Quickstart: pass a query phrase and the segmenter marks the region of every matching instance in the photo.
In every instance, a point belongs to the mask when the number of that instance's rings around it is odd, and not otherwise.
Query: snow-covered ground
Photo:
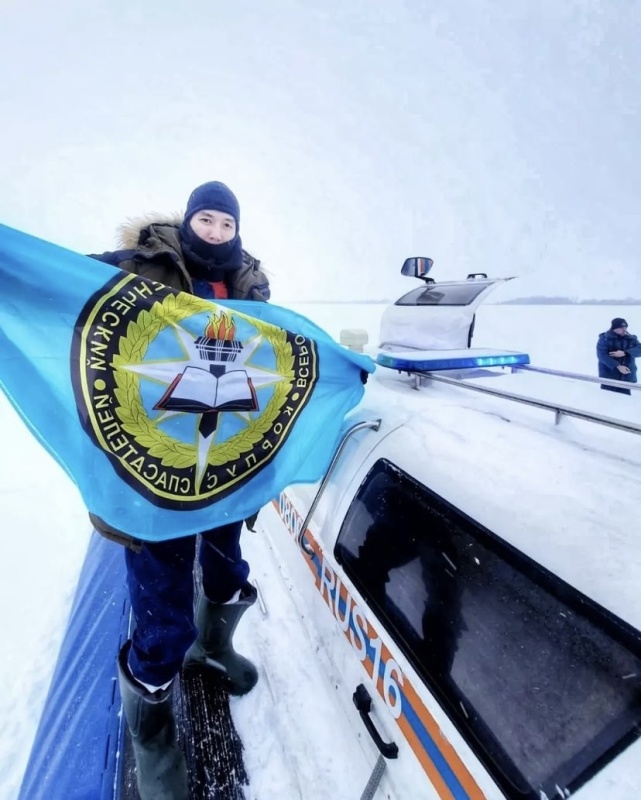
[[[4,398],[0,397],[0,425],[4,456],[0,470],[2,557],[0,564],[0,612],[4,647],[0,672],[0,800],[15,800],[44,700],[90,531],[82,503],[70,482],[30,436]],[[442,426],[443,436],[435,445],[444,450],[466,440],[465,424],[453,436],[456,419],[470,420],[474,426],[471,456],[486,475],[497,481],[511,470],[500,437],[501,418],[510,418],[527,452],[523,454],[531,468],[533,494],[547,491],[536,482],[541,463],[548,465],[552,475],[563,474],[564,492],[548,499],[558,505],[565,537],[602,556],[590,565],[597,592],[619,594],[628,607],[625,616],[636,625],[641,626],[641,603],[636,598],[637,588],[626,583],[625,560],[631,557],[623,538],[617,552],[617,531],[634,527],[637,477],[641,462],[638,436],[568,419],[554,428],[552,415],[439,384],[417,393],[391,373],[380,368],[368,386],[368,394],[390,398],[390,408],[411,413],[425,407]],[[362,790],[353,777],[333,770],[332,753],[350,751],[336,720],[318,715],[319,693],[326,691],[319,659],[307,642],[289,598],[296,589],[279,568],[266,536],[247,533],[244,545],[268,611],[247,616],[238,639],[262,666],[263,680],[251,695],[234,701],[234,715],[247,746],[246,761],[253,780],[251,795],[254,799],[357,797]],[[633,333],[641,324],[641,307],[611,308],[600,306],[497,306],[483,306],[478,313],[474,345],[528,350],[535,364],[596,374],[595,344],[598,333],[607,328],[612,317],[624,314]],[[629,397],[599,391],[598,385],[569,383],[528,373],[505,377],[513,391],[531,393],[641,423],[641,391]],[[301,304],[294,307],[338,337],[342,328],[365,328],[374,347],[383,306]],[[460,496],[473,498],[477,471],[455,475]],[[524,549],[537,553],[535,513],[522,527]],[[602,530],[604,503],[617,511],[609,516],[611,531]],[[577,570],[576,561],[568,551],[569,573]],[[256,731],[277,731],[278,737],[258,735]],[[302,697],[290,687],[305,685]],[[610,542],[608,553],[603,552],[603,539]],[[519,479],[526,486],[529,476],[524,472]],[[594,477],[601,468],[602,478],[597,485]]]

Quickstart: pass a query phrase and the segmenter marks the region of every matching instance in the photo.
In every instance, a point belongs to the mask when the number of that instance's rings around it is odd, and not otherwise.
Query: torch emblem
[[[243,350],[243,343],[235,338],[235,326],[230,316],[223,312],[212,314],[203,334],[195,340],[195,347],[203,366],[188,365],[178,373],[154,408],[156,410],[178,411],[202,415],[198,430],[201,437],[208,438],[217,429],[219,412],[240,411],[247,412],[259,410],[255,388],[250,377],[245,369],[234,368],[234,363]]]

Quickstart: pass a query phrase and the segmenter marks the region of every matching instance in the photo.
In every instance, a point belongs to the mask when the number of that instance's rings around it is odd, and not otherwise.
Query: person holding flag
[[[233,695],[249,693],[258,679],[256,666],[233,649],[232,636],[241,617],[256,600],[256,589],[248,582],[249,564],[243,559],[240,544],[242,520],[200,532],[199,558],[202,570],[202,590],[193,619],[193,571],[196,535],[160,542],[136,542],[129,532],[116,531],[96,515],[90,515],[97,531],[124,543],[130,598],[136,626],[131,640],[125,644],[118,658],[119,679],[125,715],[129,722],[136,761],[138,787],[142,800],[161,797],[186,798],[188,782],[184,757],[176,741],[172,707],[172,685],[182,664],[199,663],[217,672],[223,685]],[[266,301],[270,295],[269,283],[257,260],[243,249],[240,234],[240,207],[235,194],[224,184],[214,180],[197,187],[189,196],[184,220],[160,219],[143,225],[129,224],[121,232],[123,249],[92,257],[163,284],[208,299],[232,299]]]
[[[156,218],[125,228],[120,250],[87,257],[0,224],[0,387],[36,438],[64,469],[80,491],[97,532],[124,545],[127,585],[136,629],[116,657],[124,713],[131,732],[140,800],[183,800],[189,794],[186,760],[178,744],[172,705],[175,678],[183,666],[203,668],[232,695],[246,694],[257,683],[257,668],[233,648],[233,637],[240,619],[258,598],[240,547],[241,525],[292,483],[313,483],[323,478],[343,433],[346,416],[361,400],[367,375],[375,369],[370,357],[345,350],[314,323],[292,311],[269,303],[269,282],[258,261],[242,248],[239,201],[227,186],[213,180],[193,190],[183,219]],[[198,537],[202,591],[194,608],[194,569]]]

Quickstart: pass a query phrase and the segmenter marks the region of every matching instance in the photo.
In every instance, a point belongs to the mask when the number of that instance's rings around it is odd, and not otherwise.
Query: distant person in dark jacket
[[[614,318],[611,323],[610,329],[600,334],[598,340],[596,349],[598,361],[598,371],[599,377],[633,383],[637,383],[637,371],[635,358],[641,356],[641,345],[636,335],[628,334],[628,324],[624,318]],[[601,389],[630,395],[631,391],[625,388],[606,385],[601,385]]]

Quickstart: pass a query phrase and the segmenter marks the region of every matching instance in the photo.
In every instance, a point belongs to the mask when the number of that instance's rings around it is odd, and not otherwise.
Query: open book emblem
[[[248,412],[260,410],[254,385],[245,369],[234,368],[234,363],[243,350],[243,342],[235,338],[236,329],[231,316],[222,313],[212,315],[205,329],[205,333],[194,341],[196,350],[203,366],[188,365],[176,376],[153,409],[157,410],[178,411],[185,413],[208,414],[199,423],[199,434],[206,439],[217,429],[218,413],[235,411]]]
[[[154,410],[179,411],[189,414],[210,414],[201,420],[198,431],[207,438],[215,431],[218,424],[218,411],[258,411],[258,401],[255,388],[246,370],[234,368],[234,363],[243,350],[243,343],[235,338],[236,328],[231,317],[223,313],[212,315],[205,329],[205,335],[197,338],[195,342],[197,353],[203,362],[202,366],[189,365],[176,376],[155,406]]]
[[[254,387],[245,370],[233,370],[227,371],[218,376],[204,368],[189,366],[176,377],[163,396],[153,408],[157,409],[181,411],[191,413],[205,413],[217,411],[255,411],[259,408]]]

